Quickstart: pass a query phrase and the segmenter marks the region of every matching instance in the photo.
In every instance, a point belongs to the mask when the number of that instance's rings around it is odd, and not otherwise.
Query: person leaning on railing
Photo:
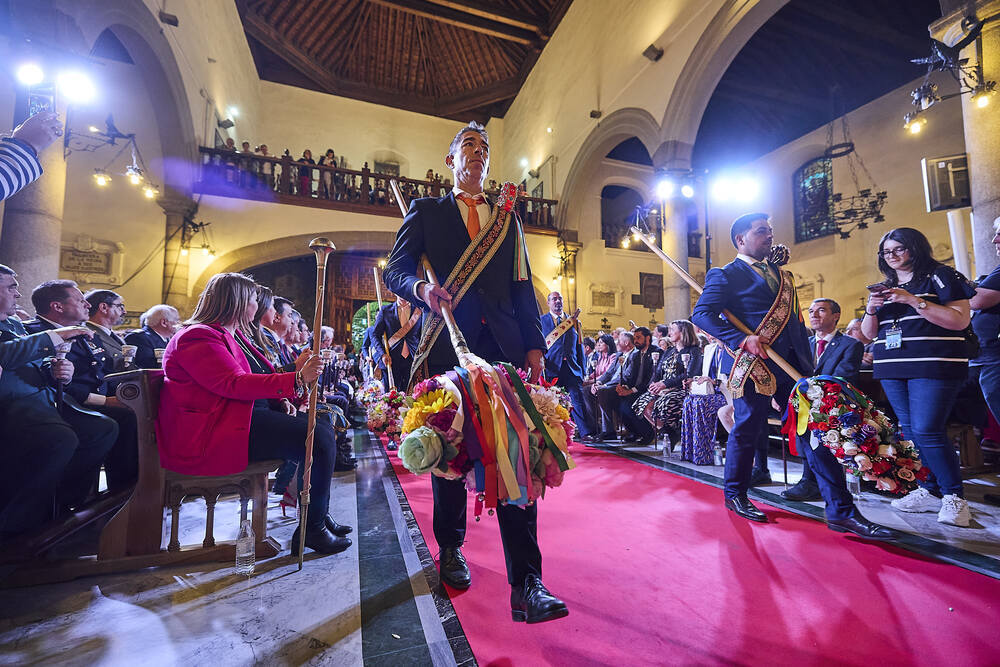
[[[946,423],[960,389],[968,375],[968,346],[964,331],[970,322],[970,299],[976,292],[966,278],[952,268],[934,260],[928,240],[920,231],[910,228],[896,228],[884,235],[878,246],[878,267],[885,277],[884,283],[869,286],[870,294],[862,327],[864,335],[875,340],[873,355],[874,377],[879,380],[898,418],[899,427],[905,438],[913,440],[931,476],[916,489],[891,503],[895,509],[908,512],[938,512],[938,522],[968,527],[970,520],[969,506],[964,498],[959,458],[946,433]]]
[[[162,467],[182,474],[219,476],[242,472],[250,461],[277,459],[303,461],[307,422],[284,412],[270,408],[269,400],[278,401],[287,410],[286,401],[302,397],[321,372],[323,362],[318,355],[304,354],[295,360],[295,371],[277,373],[245,333],[258,308],[256,283],[248,276],[238,273],[223,273],[212,276],[201,295],[192,316],[166,346],[163,362],[165,377],[160,399],[156,430]],[[337,450],[332,438],[324,438],[317,428],[314,446],[312,501],[305,536],[305,545],[320,553],[335,553],[346,549],[350,542],[333,534],[327,526],[330,485]],[[292,554],[298,553],[299,529],[292,538]]]

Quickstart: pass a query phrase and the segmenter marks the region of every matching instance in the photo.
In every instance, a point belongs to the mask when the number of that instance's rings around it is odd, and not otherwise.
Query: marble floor
[[[0,590],[0,665],[207,665],[218,667],[233,665],[476,665],[476,661],[451,603],[440,585],[430,549],[420,533],[385,454],[367,431],[353,434],[359,465],[355,472],[337,474],[331,481],[331,514],[339,521],[355,526],[354,545],[342,554],[320,557],[308,552],[302,572],[286,549],[296,522],[292,515],[283,518],[272,495],[268,530],[285,548],[278,557],[259,563],[252,577],[238,576],[230,563],[180,566],[81,579],[67,583]],[[1000,509],[980,502],[983,494],[1000,486],[997,474],[968,479],[965,486],[974,508],[974,525],[963,529],[937,524],[935,515],[903,515],[892,511],[886,498],[866,493],[858,504],[867,517],[904,532],[903,547],[1000,579]],[[695,466],[652,448],[636,448],[612,441],[595,447],[716,486],[721,485],[722,467]],[[821,503],[787,503],[778,495],[784,487],[784,466],[781,458],[770,458],[773,483],[751,491],[754,498],[818,519],[822,517]],[[238,526],[238,500],[221,500],[216,509],[216,538],[234,539]],[[203,509],[192,501],[182,511],[182,543],[200,541],[204,531]],[[798,480],[800,464],[788,460],[788,483]]]

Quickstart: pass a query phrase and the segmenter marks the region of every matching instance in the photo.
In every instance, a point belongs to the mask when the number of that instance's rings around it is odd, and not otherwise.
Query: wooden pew
[[[70,580],[77,577],[134,570],[149,567],[188,563],[235,561],[235,541],[216,542],[214,535],[214,507],[220,495],[234,493],[241,497],[241,520],[246,518],[249,500],[253,500],[252,524],[256,539],[255,551],[258,559],[271,558],[280,552],[280,545],[266,534],[267,474],[281,465],[281,460],[253,462],[242,472],[226,476],[190,476],[168,471],[161,467],[156,441],[155,424],[164,372],[157,370],[136,370],[108,376],[118,383],[117,398],[136,413],[138,428],[138,479],[130,494],[101,532],[96,559],[92,557],[41,563],[37,553],[29,560],[7,566],[0,574],[2,587],[19,586]],[[179,518],[183,499],[192,496],[205,497],[207,508],[206,533],[201,544],[185,546],[179,543]],[[170,537],[165,550],[162,543],[166,510],[171,512]]]

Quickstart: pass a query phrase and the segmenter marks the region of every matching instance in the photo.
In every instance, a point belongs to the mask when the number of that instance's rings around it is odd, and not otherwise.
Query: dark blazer
[[[384,368],[381,358],[384,353],[383,342],[383,333],[387,341],[402,327],[395,303],[384,304],[377,314],[370,341],[373,359],[380,368]],[[405,360],[401,355],[404,340],[399,341],[389,350],[393,365],[406,364],[410,363],[419,344],[420,332],[420,323],[418,322],[404,338],[411,355]]]
[[[160,335],[148,326],[144,326],[142,329],[132,332],[125,336],[125,342],[137,347],[134,363],[138,368],[147,369],[161,369],[161,364],[156,361],[155,349],[165,349],[167,344]]]
[[[560,377],[564,364],[573,377],[581,381],[586,374],[586,361],[581,339],[575,325],[552,344],[545,354],[545,362],[546,372],[549,377]],[[541,330],[544,338],[555,328],[555,321],[550,311],[540,317]]]
[[[662,352],[650,382],[664,382],[667,388],[680,387],[684,379],[694,377],[700,374],[702,366],[702,352],[700,346],[694,345],[683,348],[676,356],[671,349]],[[680,355],[689,354],[688,363],[681,373],[672,377],[668,377],[670,363],[681,363]]]
[[[100,327],[88,321],[86,325],[94,334],[93,343],[103,348],[106,352],[105,367],[105,373],[109,374],[126,370],[123,355],[121,349],[123,342],[114,336],[106,334]]]
[[[620,357],[597,381],[597,386],[609,386],[619,384],[636,389],[641,392],[647,387],[651,376],[651,357],[648,350],[644,353],[634,348],[626,356],[623,363]],[[618,366],[622,365],[619,382],[613,382]]]
[[[73,339],[70,350],[65,358],[73,363],[74,369],[72,381],[65,386],[64,391],[79,403],[84,404],[91,393],[107,395],[107,385],[105,380],[107,359],[107,354],[101,346],[83,336],[79,336]],[[35,319],[23,324],[28,333],[37,333],[57,328],[44,319]]]
[[[516,227],[511,224],[495,255],[482,270],[454,311],[457,325],[466,337],[472,352],[478,354],[477,341],[483,323],[490,330],[506,361],[519,365],[523,363],[526,352],[532,349],[545,349],[529,266],[527,281],[513,280]],[[384,281],[393,292],[429,311],[429,307],[415,295],[413,289],[421,272],[421,256],[426,255],[439,280],[446,281],[471,241],[452,192],[442,198],[420,198],[413,201],[400,229],[383,276]],[[434,370],[456,365],[457,359],[446,332],[439,336],[428,357],[428,365]]]
[[[697,326],[723,341],[734,352],[747,336],[730,323],[719,317],[723,309],[727,309],[745,325],[752,330],[756,329],[769,311],[775,297],[764,278],[745,262],[737,258],[720,268],[712,268],[706,275],[704,290],[695,306],[691,319]],[[806,376],[811,375],[813,366],[806,328],[799,318],[800,313],[791,313],[789,320],[780,336],[771,343],[771,348]],[[722,372],[731,372],[733,359],[728,353],[724,356]],[[784,374],[773,362],[768,362],[768,367],[777,374]]]
[[[838,331],[827,345],[815,368],[815,375],[829,375],[841,377],[854,384],[858,382],[862,357],[864,352],[864,345],[859,341]],[[816,348],[816,337],[812,335],[808,340],[814,357]]]

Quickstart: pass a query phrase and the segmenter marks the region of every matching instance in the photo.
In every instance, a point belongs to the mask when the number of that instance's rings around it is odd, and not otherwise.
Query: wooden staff
[[[303,484],[300,493],[300,512],[298,569],[302,570],[303,564],[308,509],[310,501],[311,471],[317,413],[318,385],[319,376],[309,388],[309,405],[307,419],[307,429],[303,467]],[[329,253],[335,250],[334,244],[327,238],[320,237],[312,240],[308,245],[315,252],[317,268],[314,317],[313,322],[313,355],[320,355],[321,336],[317,332],[321,332],[325,287],[326,266]],[[328,479],[322,483],[331,484]]]
[[[395,389],[394,378],[392,372],[392,368],[391,357],[386,333],[384,330],[382,335],[384,352],[386,359],[386,371],[389,389],[391,390]],[[380,287],[380,278],[377,266],[373,266],[373,270],[377,300],[380,312],[383,304]]]
[[[704,288],[678,264],[664,252],[636,226],[632,226],[630,230],[634,235],[638,235],[648,247],[673,269],[678,275],[700,294],[702,293]],[[767,345],[763,345],[768,357],[796,382],[804,377],[789,362],[775,352]],[[732,325],[742,332],[748,335],[754,335],[754,333],[728,310],[722,310],[723,314]]]

